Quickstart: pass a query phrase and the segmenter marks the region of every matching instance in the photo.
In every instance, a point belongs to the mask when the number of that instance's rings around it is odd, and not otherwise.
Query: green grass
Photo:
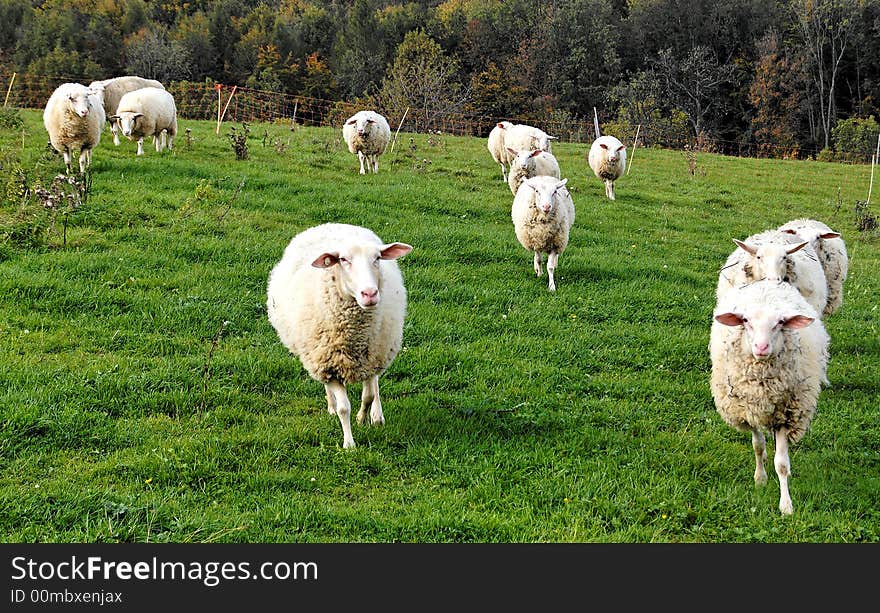
[[[481,139],[406,134],[380,161],[380,174],[361,177],[337,130],[252,125],[248,161],[236,161],[225,126],[218,136],[211,122],[181,121],[192,133],[192,143],[179,136],[173,153],[136,155],[133,142],[114,147],[108,131],[93,156],[93,191],[86,205],[70,217],[66,247],[56,231],[42,248],[0,244],[0,541],[25,542],[880,542],[880,353],[877,300],[880,290],[880,245],[876,236],[856,232],[853,204],[866,198],[870,167],[700,155],[694,177],[680,151],[631,150],[632,172],[617,184],[613,203],[586,164],[586,146],[563,143],[553,146],[578,209],[569,249],[560,257],[555,295],[532,271],[531,256],[516,242],[510,217],[511,194]],[[718,269],[738,239],[796,217],[817,217],[843,233],[852,260],[842,309],[826,321],[832,340],[829,376],[812,429],[791,452],[794,516],[780,516],[775,473],[765,489],[754,488],[750,437],[728,427],[715,412],[709,389],[708,334]],[[357,450],[344,452],[339,421],[326,413],[323,390],[285,350],[265,316],[266,279],[291,237],[309,226],[332,221],[369,226],[385,240],[411,243],[415,250],[400,262],[410,297],[402,351],[381,381],[386,427],[353,426]],[[5,185],[14,158],[32,181],[64,170],[61,158],[47,154],[39,112],[23,111],[25,129],[0,131]],[[16,207],[7,203],[0,212],[8,221]],[[290,144],[281,154],[271,140]]]

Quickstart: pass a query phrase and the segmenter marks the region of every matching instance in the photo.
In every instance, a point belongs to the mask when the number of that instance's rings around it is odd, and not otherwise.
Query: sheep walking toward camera
[[[557,267],[559,255],[567,248],[570,230],[575,220],[575,210],[571,196],[566,187],[567,180],[548,176],[537,176],[523,180],[514,198],[511,214],[517,239],[523,247],[534,253],[534,269],[537,276],[542,276],[542,254],[547,253],[547,271],[549,279],[548,291],[556,291],[554,273]]]
[[[594,140],[588,154],[588,162],[595,175],[605,183],[606,196],[611,200],[615,200],[614,183],[625,173],[627,156],[625,144],[613,136],[603,135]]]
[[[72,151],[79,150],[79,166],[81,174],[91,165],[92,151],[99,143],[105,120],[104,110],[96,91],[78,83],[64,83],[54,90],[47,102],[43,115],[44,126],[48,133],[51,145],[55,150],[63,155],[67,173],[71,173],[71,159]]]
[[[494,161],[500,165],[504,182],[508,182],[508,168],[509,162],[505,144],[505,138],[507,130],[515,124],[508,121],[501,121],[496,124],[490,132],[487,142],[487,147]]]
[[[173,148],[173,141],[178,129],[176,104],[173,96],[168,91],[155,87],[145,87],[124,94],[119,102],[116,113],[110,120],[118,121],[120,132],[130,140],[137,140],[137,156],[143,155],[143,141],[145,137],[151,136],[155,137],[155,148],[157,152]]]
[[[561,178],[561,172],[558,162],[553,154],[539,149],[533,150],[516,151],[508,148],[509,153],[513,155],[508,176],[508,183],[512,193],[515,196],[520,185],[524,179],[541,175]]]
[[[822,382],[826,376],[829,337],[815,309],[789,284],[764,280],[730,291],[715,307],[710,336],[711,373],[711,391],[717,411],[729,426],[751,433],[755,460],[754,482],[758,485],[765,485],[768,477],[763,464],[767,458],[765,432],[771,433],[775,440],[774,464],[780,486],[779,510],[786,515],[794,512],[787,482],[791,474],[789,445],[798,442],[808,430],[815,413]]]
[[[267,306],[268,318],[282,342],[301,362],[312,378],[324,384],[328,411],[339,418],[343,432],[343,448],[355,448],[350,422],[351,405],[347,395],[346,384],[363,383],[358,423],[363,423],[368,410],[371,424],[385,424],[379,393],[379,377],[388,368],[401,348],[407,296],[397,259],[413,250],[410,245],[398,242],[384,243],[369,229],[347,224],[329,223],[310,228],[296,235],[286,248],[281,259],[270,273],[267,290]]]
[[[733,288],[763,279],[789,283],[795,287],[821,316],[827,302],[828,291],[824,272],[815,251],[808,242],[794,235],[772,229],[749,236],[744,240],[733,239],[737,247],[728,257],[720,272],[716,290],[716,298],[719,299]]]
[[[846,247],[840,233],[833,230],[823,222],[811,219],[796,219],[786,223],[779,227],[779,231],[794,235],[800,239],[809,242],[815,253],[824,272],[827,285],[827,302],[821,313],[822,317],[832,314],[843,304],[843,285],[848,273],[848,256]]]
[[[391,131],[387,120],[380,114],[370,110],[362,110],[350,117],[343,126],[343,137],[351,153],[358,155],[360,166],[360,174],[366,174],[368,168],[372,173],[378,173],[378,159],[385,151],[391,139]]]
[[[133,75],[127,75],[93,82],[88,86],[99,91],[106,117],[116,116],[120,99],[127,93],[145,87],[154,87],[165,90],[163,83],[153,79],[147,79]],[[108,121],[115,147],[120,144],[118,133],[118,121]]]

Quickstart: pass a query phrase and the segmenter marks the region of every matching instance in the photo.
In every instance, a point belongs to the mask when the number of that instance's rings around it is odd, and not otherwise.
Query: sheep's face
[[[139,118],[143,116],[142,113],[126,111],[127,112],[122,112],[111,118],[117,121],[119,128],[123,135],[131,139],[136,127]]]
[[[529,175],[534,171],[536,164],[535,158],[546,153],[540,149],[520,151],[518,152],[513,149],[508,148],[509,153],[514,156],[510,166],[515,167],[520,167],[526,170]]]
[[[748,277],[754,281],[765,279],[776,282],[789,281],[786,277],[789,266],[789,255],[803,248],[809,243],[805,241],[795,244],[782,244],[771,242],[755,245],[734,239],[736,244],[750,255],[750,260],[745,267],[745,271]]]
[[[69,104],[74,113],[79,116],[84,118],[87,117],[91,109],[92,103],[88,96],[93,92],[87,89],[83,89],[72,92],[68,95]]]
[[[609,164],[616,165],[619,161],[621,152],[625,150],[625,145],[616,146],[612,144],[601,143],[599,145],[602,149]]]
[[[729,326],[742,326],[745,332],[745,336],[749,343],[752,356],[757,360],[765,360],[777,355],[782,346],[782,339],[781,330],[786,329],[799,329],[805,327],[813,322],[814,318],[798,313],[784,312],[766,305],[756,305],[742,308],[738,310],[715,314],[715,320],[722,324]]]
[[[347,123],[356,127],[356,131],[359,136],[366,136],[371,133],[373,125],[376,123],[374,118],[361,116],[357,118],[349,120]]]
[[[533,190],[532,204],[538,211],[539,215],[548,216],[552,215],[556,208],[557,204],[556,199],[560,189],[564,189],[568,179],[563,179],[555,182],[541,181],[535,181],[532,179],[527,179],[522,183]]]
[[[340,269],[336,279],[342,292],[355,300],[359,307],[365,310],[373,308],[380,302],[381,278],[380,260],[394,260],[410,252],[413,247],[403,243],[392,243],[384,245],[364,244],[355,244],[336,250],[324,252],[311,263],[314,267],[327,269],[336,266]]]
[[[550,136],[542,132],[537,132],[533,134],[532,141],[532,148],[548,152],[551,152],[551,141],[556,139],[558,137]]]

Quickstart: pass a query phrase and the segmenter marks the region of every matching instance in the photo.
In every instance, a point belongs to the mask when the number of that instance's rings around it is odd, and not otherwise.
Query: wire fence
[[[175,98],[179,117],[187,119],[253,123],[287,121],[305,126],[340,127],[345,120],[359,109],[354,103],[322,99],[217,83],[209,79],[203,82],[173,81],[166,86]],[[498,117],[460,113],[436,113],[426,116],[404,109],[374,108],[386,116],[392,128],[411,133],[441,133],[462,136],[486,137],[493,126],[503,120],[540,126],[543,130],[565,142],[590,144],[595,138],[594,121],[577,119],[563,112],[550,111],[525,118]],[[659,123],[635,126],[615,124],[615,136],[632,146],[655,146],[674,149],[719,153],[744,157],[766,157],[792,159],[817,158],[820,153],[820,149],[730,140],[702,136],[698,139]],[[0,95],[4,96],[4,107],[42,109],[51,94],[60,84],[77,80],[65,77],[12,73],[0,75]],[[870,162],[871,155],[863,152],[838,152],[842,158],[856,162]]]

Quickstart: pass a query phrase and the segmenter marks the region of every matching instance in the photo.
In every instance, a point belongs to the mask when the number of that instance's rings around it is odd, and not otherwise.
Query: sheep
[[[412,246],[401,242],[383,243],[373,231],[363,227],[339,223],[326,223],[306,230],[294,236],[269,276],[267,290],[267,308],[268,318],[282,342],[299,360],[312,378],[324,384],[328,413],[337,415],[342,425],[344,450],[355,447],[350,424],[351,406],[345,389],[348,384],[363,383],[358,423],[362,425],[368,410],[371,424],[385,424],[379,393],[379,377],[389,366],[401,348],[407,296],[397,259],[411,252]]]
[[[790,234],[771,229],[750,236],[744,240],[732,239],[737,247],[728,257],[720,272],[716,290],[716,298],[719,299],[733,288],[762,279],[766,279],[776,282],[787,282],[793,285],[816,311],[821,314],[827,302],[827,285],[824,273],[815,252],[808,242]]]
[[[176,104],[173,96],[168,91],[155,87],[145,87],[124,94],[119,102],[116,114],[110,119],[118,122],[123,135],[132,140],[137,139],[137,156],[143,155],[143,139],[147,136],[155,136],[155,150],[160,153],[167,145],[168,149],[172,149],[178,126]]]
[[[351,153],[357,154],[360,162],[360,174],[366,174],[365,165],[365,159],[369,169],[374,173],[378,173],[378,157],[384,153],[391,139],[391,132],[390,127],[385,117],[376,112],[369,110],[362,110],[350,117],[343,126],[343,137]]]
[[[605,183],[606,196],[611,200],[615,200],[614,182],[622,176],[626,168],[626,146],[614,136],[602,135],[592,142],[588,155],[588,162],[595,175]]]
[[[504,143],[508,167],[510,164],[515,154],[511,155],[510,150],[518,151],[539,149],[547,152],[552,153],[552,147],[551,142],[559,138],[555,136],[551,136],[539,128],[524,124],[515,124],[505,130],[504,139]]]
[[[549,280],[548,291],[557,291],[554,276],[560,254],[564,252],[568,244],[570,230],[575,219],[575,211],[571,196],[565,186],[568,180],[547,176],[537,176],[523,180],[515,196],[512,206],[511,215],[517,239],[524,248],[534,252],[534,269],[537,276],[542,276],[542,253],[548,253],[547,266]]]
[[[710,335],[711,391],[717,411],[727,424],[739,430],[751,432],[755,461],[754,482],[764,486],[768,480],[764,465],[767,456],[764,432],[771,432],[775,439],[774,466],[780,482],[779,510],[787,516],[794,512],[788,486],[791,470],[788,446],[799,441],[808,430],[815,413],[822,382],[826,375],[829,337],[817,311],[789,284],[763,280],[736,289],[725,296],[714,309]]]
[[[801,218],[789,221],[778,228],[780,231],[795,235],[802,240],[809,241],[814,250],[825,275],[827,286],[827,302],[822,312],[822,317],[832,314],[843,304],[843,285],[848,273],[848,257],[846,247],[840,233],[833,230],[821,221]]]
[[[145,87],[155,87],[161,89],[165,89],[164,85],[159,81],[131,75],[117,77],[93,82],[88,87],[102,91],[101,98],[106,116],[110,117],[116,115],[119,102],[124,94]],[[110,120],[109,125],[113,138],[113,142],[116,147],[120,144],[118,133],[118,123]]]
[[[99,143],[105,120],[104,110],[99,98],[95,91],[82,84],[76,83],[64,83],[56,88],[48,99],[43,115],[44,126],[48,133],[51,146],[64,156],[67,173],[71,173],[71,150],[79,150],[79,166],[81,174],[91,165],[92,151]]]
[[[561,178],[561,172],[558,162],[553,154],[539,149],[518,151],[508,148],[508,152],[514,156],[511,162],[508,177],[508,183],[514,197],[522,181],[527,178],[541,175]]]
[[[507,175],[509,160],[506,151],[505,142],[506,130],[512,127],[514,124],[508,121],[500,121],[492,129],[488,137],[487,146],[493,160],[499,164],[501,168],[503,180],[507,183],[508,179]]]

